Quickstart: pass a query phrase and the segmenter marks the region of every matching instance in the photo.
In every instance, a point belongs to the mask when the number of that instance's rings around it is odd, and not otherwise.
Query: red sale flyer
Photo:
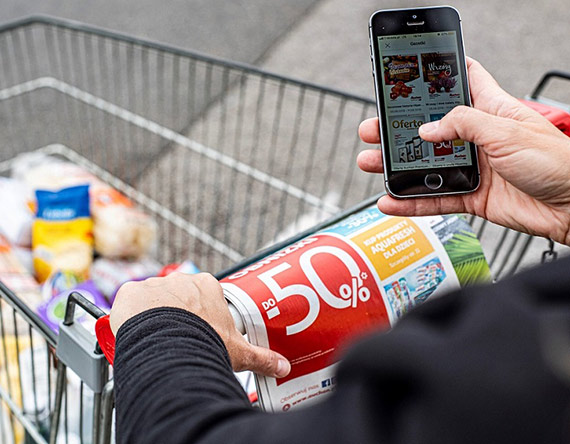
[[[227,280],[250,296],[264,322],[269,348],[283,354],[291,361],[292,371],[288,377],[275,381],[279,385],[327,366],[335,362],[339,348],[358,335],[375,328],[389,326],[390,322],[375,273],[366,260],[359,255],[354,247],[341,238],[331,234],[320,234],[305,240],[301,246],[260,268],[241,277],[231,277]]]
[[[221,280],[225,296],[240,312],[249,340],[253,343],[279,352],[291,361],[291,373],[283,379],[257,377],[259,399],[264,409],[270,411],[285,411],[309,404],[314,400],[333,391],[336,384],[335,369],[343,350],[357,339],[369,332],[388,329],[404,314],[418,304],[447,290],[460,287],[460,280],[445,248],[457,233],[472,233],[468,224],[457,216],[425,218],[402,218],[383,215],[374,206],[359,212],[336,224],[303,239]]]

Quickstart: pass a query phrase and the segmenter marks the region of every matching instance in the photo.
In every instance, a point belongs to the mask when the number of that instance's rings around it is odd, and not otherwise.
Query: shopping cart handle
[[[115,354],[115,337],[111,329],[109,319],[109,315],[105,315],[97,319],[95,327],[96,336],[100,347],[108,362],[113,366]]]
[[[108,314],[97,319],[95,327],[96,336],[100,347],[108,362],[113,365],[115,354],[115,337],[111,329]],[[230,303],[227,304],[237,329],[241,334],[245,334],[245,328],[241,316],[235,307]]]

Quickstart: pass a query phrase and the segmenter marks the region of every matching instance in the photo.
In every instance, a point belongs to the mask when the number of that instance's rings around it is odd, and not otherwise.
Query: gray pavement
[[[466,53],[480,61],[506,90],[518,98],[530,93],[544,72],[553,69],[570,70],[570,14],[567,0],[554,0],[538,3],[532,1],[508,0],[497,1],[493,0],[460,0],[444,2],[458,8],[462,17]],[[271,49],[261,64],[264,68],[368,97],[373,97],[374,93],[368,47],[368,18],[374,10],[417,6],[419,2],[411,0],[360,0],[356,1],[336,0],[323,0],[287,36]],[[511,236],[501,242],[502,230],[494,226],[486,229],[482,241],[489,260],[496,257],[495,270],[505,264],[505,270],[509,267],[506,254],[517,255],[522,242],[515,245]],[[570,104],[570,86],[569,82],[555,81],[545,91],[545,96]],[[547,243],[539,239],[532,242],[523,265],[529,265],[538,261]],[[425,1],[422,5],[437,5],[443,2]],[[567,255],[570,250],[558,246]],[[377,191],[382,190],[379,180]]]
[[[458,0],[445,2],[457,8],[462,16],[466,53],[479,60],[495,77],[502,86],[513,95],[521,97],[528,93],[545,71],[551,69],[562,69],[570,71],[570,16],[567,0],[552,0],[538,4],[532,1],[508,0],[499,1],[489,0],[477,1]],[[370,71],[367,22],[372,12],[378,9],[416,6],[418,2],[411,0],[360,0],[356,1],[334,0],[323,0],[295,28],[270,51],[262,64],[266,68],[370,97],[374,96]],[[570,89],[564,84],[565,92],[561,97],[570,103]],[[425,1],[423,5],[437,5],[443,2]]]
[[[183,134],[191,141],[224,154],[256,170],[237,174],[234,166],[221,166],[218,158],[209,158],[145,128],[126,125],[87,106],[56,96],[63,111],[56,116],[72,115],[71,121],[65,121],[67,144],[119,176],[203,231],[212,235],[246,256],[287,232],[297,231],[325,217],[328,213],[266,182],[275,180],[290,184],[324,200],[323,205],[346,207],[382,190],[382,180],[355,169],[355,155],[365,146],[357,141],[356,129],[361,118],[375,114],[374,107],[357,100],[350,100],[234,71],[224,78],[226,71],[200,63],[150,55],[149,75],[139,68],[147,59],[143,50],[113,52],[115,46],[105,42],[104,64],[91,51],[72,53],[89,72],[74,77],[74,64],[64,76],[39,71],[30,78],[50,74]],[[373,91],[368,54],[367,20],[370,14],[381,5],[374,1],[302,0],[283,2],[258,0],[233,2],[209,1],[173,2],[105,2],[105,7],[48,0],[40,4],[3,0],[0,16],[4,20],[35,12],[47,12],[234,60],[255,63],[268,70],[371,98]],[[532,3],[506,0],[498,4],[489,0],[478,2],[459,1],[451,3],[462,12],[467,53],[480,60],[506,89],[518,97],[527,94],[544,71],[553,68],[570,70],[567,42],[570,36],[561,0],[554,0],[538,9]],[[215,270],[227,262],[213,258],[204,242],[194,242],[185,231],[161,219],[161,228],[167,233],[161,260],[192,258],[204,268]],[[13,133],[12,140],[31,139],[27,126],[30,117],[23,99],[20,107],[7,105],[1,114]],[[490,251],[500,245],[500,230],[487,230],[485,243]],[[36,114],[44,115],[54,101],[53,92],[45,92],[42,107],[32,106]],[[177,65],[180,73],[172,83],[162,82],[152,73],[174,73]],[[381,8],[413,6],[412,1],[383,2]],[[565,84],[567,92],[550,91],[570,103],[570,92]],[[264,182],[253,178],[259,172],[271,176]],[[545,243],[536,243],[536,259]],[[42,126],[31,132],[43,138]],[[32,100],[39,102],[42,97],[36,92]],[[21,108],[21,116],[13,111]]]
[[[416,6],[418,2],[407,0],[351,0],[231,0],[161,0],[106,0],[95,2],[79,2],[72,0],[1,0],[0,23],[30,14],[45,13],[76,20],[232,60],[256,64],[285,75],[316,82],[370,97],[373,93],[368,60],[367,33],[367,19],[375,9]],[[462,16],[467,53],[481,61],[507,90],[517,96],[526,94],[546,69],[555,68],[570,70],[570,33],[568,5],[566,0],[550,0],[539,4],[528,0],[481,1],[458,0],[445,2],[458,8]],[[424,0],[423,5],[442,3]]]
[[[87,1],[65,0],[0,0],[0,23],[34,14],[42,13],[84,22],[117,31],[224,58],[250,63],[254,63],[283,35],[308,12],[316,0],[230,0],[109,0]]]
[[[464,0],[451,2],[461,12],[467,54],[479,60],[511,94],[521,98],[529,93],[544,72],[550,69],[570,70],[570,53],[565,42],[570,41],[569,15],[560,12],[565,10],[563,1],[557,0],[543,4],[538,10],[535,3],[507,0],[502,2],[484,1],[475,2]],[[378,1],[368,0],[353,1],[337,0],[322,0],[289,33],[268,51],[260,65],[265,69],[353,93],[365,97],[373,98],[373,85],[369,60],[367,23],[371,13],[380,7]],[[504,251],[512,251],[515,256],[523,244],[521,237],[515,245],[513,236],[501,242],[502,230],[497,227],[487,228],[482,240],[489,259],[496,258],[496,269],[513,265],[506,258]],[[341,163],[333,166],[332,171],[351,168],[355,161],[354,152],[350,148],[350,128],[343,128],[344,137],[339,146]],[[552,97],[570,103],[570,88],[567,83],[555,83],[545,92]],[[545,248],[546,242],[538,240],[531,243],[524,264],[536,262]],[[365,174],[356,172],[352,183],[353,187],[343,192],[357,196],[359,190],[370,184]],[[382,1],[381,8],[412,7],[417,3],[410,0]],[[329,191],[341,195],[343,190],[341,181],[332,180]],[[284,113],[286,120],[293,120],[295,108],[292,103]],[[372,192],[383,192],[383,182],[379,179],[371,188]],[[324,166],[320,175],[316,172],[312,180],[319,184],[319,176],[326,176],[330,171]],[[246,110],[254,111],[256,102],[252,98],[246,106]],[[356,129],[359,116],[353,112],[352,131]],[[286,152],[287,146],[272,147],[278,152]],[[215,105],[209,111],[212,116],[218,111]],[[301,142],[301,149],[312,149]],[[368,108],[370,115],[375,115],[375,110]],[[363,149],[364,145],[360,144],[357,149]],[[270,124],[268,115],[266,126]]]

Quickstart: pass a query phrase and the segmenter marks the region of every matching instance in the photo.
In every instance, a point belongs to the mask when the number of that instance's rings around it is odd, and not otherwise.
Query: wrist
[[[135,342],[153,336],[155,340],[160,340],[161,336],[167,339],[177,335],[186,336],[189,332],[193,335],[197,335],[208,341],[211,347],[219,347],[227,356],[227,350],[224,342],[214,328],[203,319],[195,314],[187,310],[175,307],[158,307],[146,310],[135,315],[126,320],[119,328],[116,335],[117,347],[121,343],[127,342],[128,343]]]
[[[546,136],[537,141],[534,145],[541,147],[546,156],[536,159],[534,179],[530,177],[528,181],[542,183],[541,190],[535,198],[548,206],[551,212],[543,214],[546,219],[546,226],[550,225],[550,229],[546,229],[545,236],[559,243],[570,246],[570,138],[553,126]]]

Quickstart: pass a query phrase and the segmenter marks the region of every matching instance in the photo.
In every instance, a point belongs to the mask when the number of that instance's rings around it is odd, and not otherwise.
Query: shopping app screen
[[[424,122],[435,121],[440,119],[455,106],[465,104],[462,80],[460,73],[456,31],[448,31],[378,37],[382,84],[382,89],[379,93],[384,95],[385,110],[391,154],[392,171],[442,167],[465,166],[473,165],[468,144],[460,139],[435,143],[424,142],[418,135],[418,129]]]

